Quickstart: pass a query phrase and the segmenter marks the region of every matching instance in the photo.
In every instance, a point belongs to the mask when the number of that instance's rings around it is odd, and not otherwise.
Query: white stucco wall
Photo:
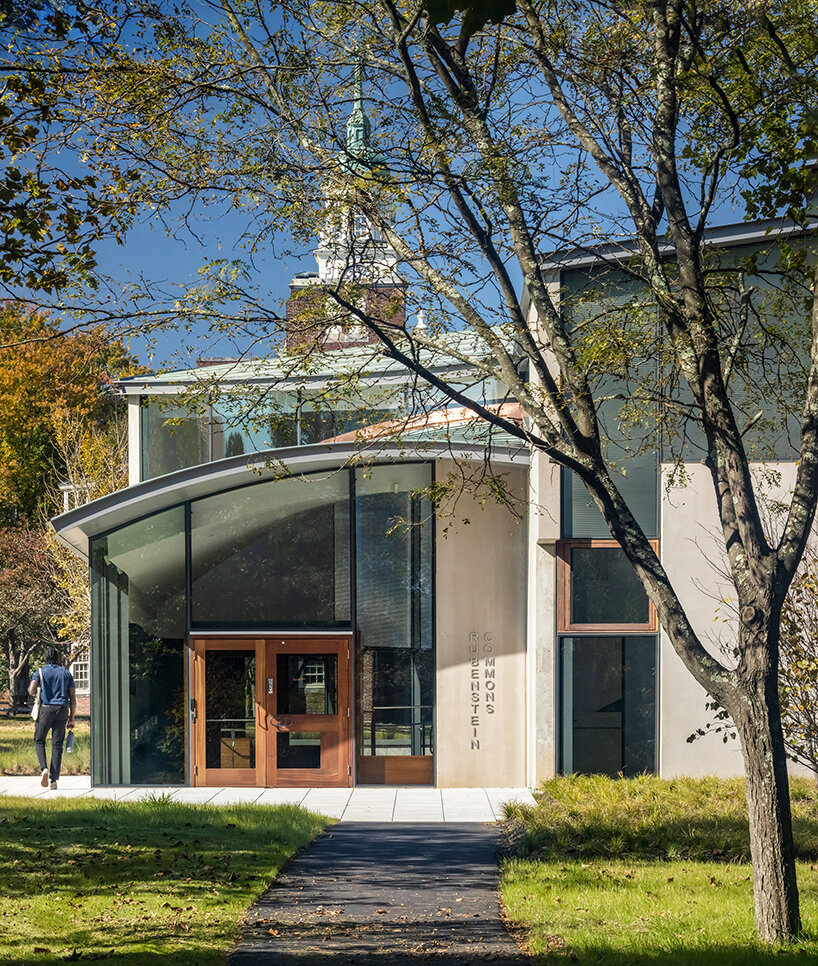
[[[436,780],[438,787],[518,787],[526,783],[526,471],[510,470],[507,478],[520,500],[521,520],[491,499],[481,504],[481,498],[464,491],[455,506],[438,514],[436,555],[437,647]],[[446,461],[438,461],[437,478],[446,475],[453,467]]]
[[[661,511],[661,558],[676,591],[705,647],[722,660],[728,660],[734,632],[729,605],[720,601],[730,595],[730,585],[723,575],[726,565],[709,469],[701,464],[688,464],[685,485],[668,487],[671,466],[662,466]],[[706,695],[682,663],[664,631],[660,638],[659,679],[659,769],[662,776],[715,774],[720,775],[740,775],[744,771],[737,740],[729,740],[726,745],[720,736],[709,735],[687,744],[686,737],[712,720],[712,713],[705,709]],[[787,500],[796,470],[793,462],[754,467],[756,479],[773,469],[780,478],[777,485],[768,484],[764,489],[771,499]],[[728,648],[728,657],[721,651]]]

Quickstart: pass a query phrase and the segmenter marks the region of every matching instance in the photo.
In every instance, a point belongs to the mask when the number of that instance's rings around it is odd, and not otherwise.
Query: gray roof
[[[227,387],[238,385],[274,385],[283,389],[329,382],[347,375],[359,374],[368,381],[401,383],[410,380],[411,375],[401,362],[391,357],[383,343],[345,347],[320,353],[285,353],[266,359],[244,359],[199,367],[124,378],[115,383],[126,395],[148,394],[179,391],[183,389],[216,384]],[[417,347],[418,360],[428,369],[440,372],[464,367],[461,357],[477,361],[492,356],[485,341],[473,331],[456,331],[436,335],[431,331],[426,331],[423,338],[436,342],[434,348]],[[504,341],[510,345],[510,340],[498,330]]]

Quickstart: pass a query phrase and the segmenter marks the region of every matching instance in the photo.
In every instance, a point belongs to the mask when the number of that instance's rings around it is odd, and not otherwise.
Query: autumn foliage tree
[[[111,378],[127,370],[133,364],[122,344],[98,328],[64,334],[48,316],[18,303],[7,303],[0,308],[0,509],[8,521],[22,515],[32,519],[45,500],[49,481],[65,473],[64,453],[59,443],[60,421],[66,413],[84,425],[104,425],[114,418],[117,400],[108,390]]]
[[[31,659],[47,644],[59,644],[55,621],[63,607],[62,595],[50,572],[49,554],[43,533],[32,526],[22,525],[13,528],[0,528],[0,667],[6,672],[10,696],[14,697],[25,693],[28,682],[25,676]]]

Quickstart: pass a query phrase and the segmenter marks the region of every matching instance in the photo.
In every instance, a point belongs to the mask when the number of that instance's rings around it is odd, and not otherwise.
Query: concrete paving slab
[[[104,786],[92,788],[84,792],[84,797],[91,799],[115,801],[121,800],[127,798],[132,792],[131,788],[120,789]]]
[[[347,823],[334,826],[294,859],[250,913],[241,943],[229,959],[229,966],[416,966],[470,966],[489,961],[498,966],[521,966],[529,962],[506,932],[498,911],[496,856],[500,831],[493,825],[426,825]]]
[[[264,790],[257,788],[217,788],[214,797],[210,800],[210,804],[215,805],[246,804],[255,804],[260,798]]]
[[[287,804],[301,804],[309,790],[304,788],[271,788],[269,789],[263,789],[257,801],[260,804],[270,805]]]
[[[300,804],[312,811],[347,822],[390,822],[406,820],[429,822],[492,822],[503,818],[503,803],[512,799],[534,805],[535,800],[529,789],[492,788],[488,789],[438,789],[425,787],[360,786],[353,788],[284,788],[272,789],[219,787],[199,788],[176,786],[91,786],[89,776],[66,776],[60,779],[60,791],[69,791],[99,799],[136,800],[167,795],[178,801],[223,804],[234,802],[254,802],[265,805]],[[37,776],[0,776],[0,794],[37,798],[51,791],[42,788]]]

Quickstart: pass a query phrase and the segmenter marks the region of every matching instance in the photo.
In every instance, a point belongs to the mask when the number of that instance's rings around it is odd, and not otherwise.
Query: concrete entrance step
[[[61,778],[57,792],[41,788],[38,776],[0,776],[0,794],[30,797],[88,797],[118,800],[137,800],[164,794],[178,801],[215,804],[252,803],[273,805],[294,803],[345,822],[395,822],[482,823],[503,820],[503,805],[511,800],[534,805],[534,798],[528,788],[434,788],[375,786],[348,788],[303,788],[273,789],[221,787],[195,788],[179,786],[91,786],[89,776],[68,776]]]

